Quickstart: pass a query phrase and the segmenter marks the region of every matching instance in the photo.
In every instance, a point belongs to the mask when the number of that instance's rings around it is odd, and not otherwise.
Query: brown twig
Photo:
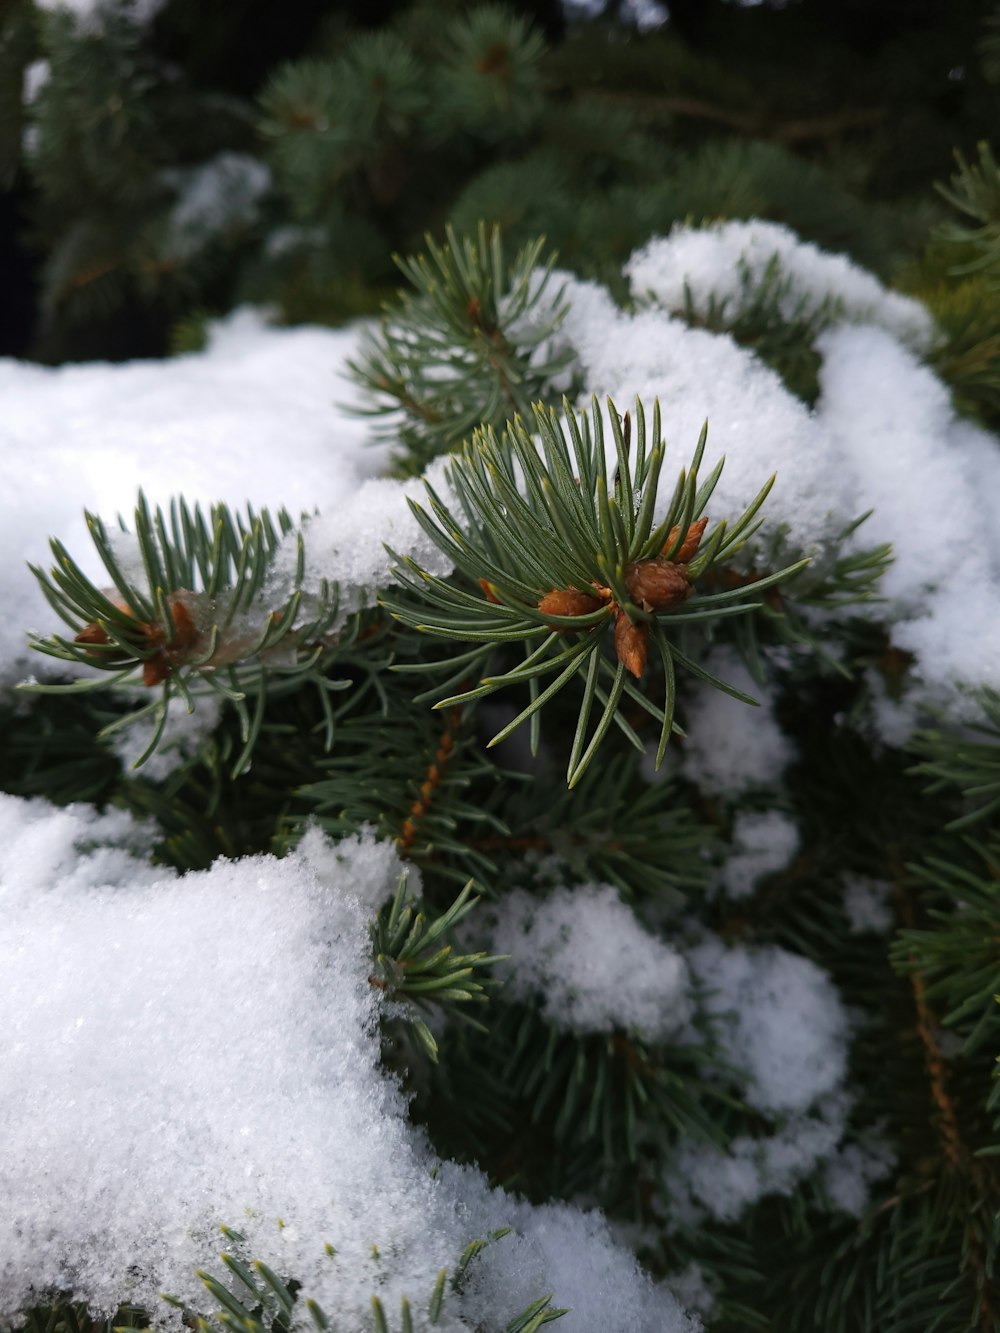
[[[419,823],[426,814],[443,774],[444,769],[454,750],[454,734],[461,720],[462,712],[460,706],[454,706],[447,715],[445,728],[438,748],[421,785],[418,798],[412,803],[409,813],[403,824],[402,831],[396,842],[399,851],[403,854],[412,846],[417,836]]]

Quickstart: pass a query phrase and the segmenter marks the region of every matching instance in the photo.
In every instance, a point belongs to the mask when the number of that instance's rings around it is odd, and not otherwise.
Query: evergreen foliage
[[[928,711],[904,750],[877,719],[911,687],[913,658],[897,645],[878,513],[855,516],[825,544],[807,550],[765,523],[772,479],[728,522],[713,512],[723,465],[701,476],[706,432],[674,466],[657,402],[575,404],[585,381],[566,329],[572,283],[554,257],[640,310],[620,272],[634,246],[681,220],[770,216],[863,261],[929,306],[937,333],[922,355],[967,418],[1000,427],[1000,170],[989,142],[958,149],[956,174],[931,197],[942,142],[996,103],[997,27],[960,4],[963,50],[981,48],[959,116],[926,106],[929,34],[887,43],[881,79],[859,59],[850,105],[830,100],[849,53],[832,39],[828,74],[794,63],[807,4],[760,16],[708,5],[703,50],[671,28],[641,38],[600,15],[551,49],[528,20],[499,6],[407,5],[381,30],[322,24],[309,51],[274,68],[255,101],[167,67],[170,4],[147,31],[113,4],[95,26],[21,2],[2,21],[0,109],[13,107],[6,71],[46,58],[49,76],[0,137],[0,177],[27,172],[44,271],[39,352],[55,357],[136,310],[181,355],[199,348],[213,311],[266,295],[285,320],[338,320],[383,305],[350,367],[397,476],[425,478],[408,511],[451,573],[390,550],[393,584],[368,601],[318,567],[310,516],[138,501],[131,527],[86,519],[109,586],[99,585],[57,537],[37,581],[67,631],[32,638],[58,670],[2,709],[1,791],[151,818],[156,861],[185,872],[261,851],[287,856],[319,831],[337,845],[359,835],[404,864],[395,895],[371,911],[369,988],[381,998],[381,1059],[436,1153],[537,1204],[585,1200],[609,1215],[654,1277],[678,1288],[695,1273],[707,1331],[996,1333],[1000,1192],[1000,949],[1000,700],[981,689],[978,719]],[[838,299],[807,300],[777,259],[761,275],[739,268],[740,298],[687,299],[671,317],[751,351],[808,408],[821,400],[822,337],[846,317]],[[199,1272],[205,1305],[178,1303],[188,1327],[262,1333],[348,1328],[227,1230],[219,1269]],[[750,1022],[773,1004],[784,1023],[839,1023],[845,1070],[804,1103],[755,1082]],[[787,772],[716,787],[698,770],[698,709],[732,699],[755,716],[744,673],[760,694],[759,724],[797,741]],[[372,1282],[371,1333],[461,1326],[463,1294],[505,1232],[495,1231],[391,1309]],[[577,1021],[558,1004],[560,946],[574,952],[573,997],[660,985],[672,959],[686,980],[673,1025]],[[34,1309],[0,1311],[21,1333],[100,1333],[148,1327],[157,1312],[128,1306],[101,1318],[62,1290],[43,1290]],[[653,952],[630,978],[608,977],[582,910],[559,906],[601,887]],[[739,991],[725,969],[733,959],[797,966],[800,990]],[[488,1333],[527,1333],[580,1316],[543,1295],[517,1314],[483,1316]],[[168,751],[180,707],[207,721],[190,750]],[[240,206],[206,221],[190,203],[202,185],[217,203],[219,181]],[[780,43],[726,64],[745,34],[767,29]],[[113,748],[134,724],[149,731],[134,767]],[[757,820],[772,840],[758,865],[745,830]],[[775,821],[796,839],[784,861],[772,854]],[[744,726],[717,714],[708,748]],[[391,298],[391,252],[409,286]],[[521,948],[495,946],[506,927]]]

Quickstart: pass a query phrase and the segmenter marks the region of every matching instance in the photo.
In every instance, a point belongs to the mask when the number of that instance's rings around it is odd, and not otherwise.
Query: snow
[[[453,1266],[466,1242],[493,1226],[514,1225],[518,1234],[488,1250],[466,1309],[447,1308],[443,1329],[470,1328],[488,1310],[506,1319],[550,1290],[579,1311],[581,1330],[611,1328],[623,1310],[638,1333],[695,1333],[668,1290],[655,1287],[630,1254],[613,1242],[602,1217],[561,1204],[537,1209],[489,1189],[477,1171],[434,1172],[434,1156],[406,1120],[404,1097],[379,1066],[378,993],[370,984],[369,916],[394,889],[401,867],[393,849],[363,833],[332,847],[315,831],[289,858],[254,856],[181,877],[145,862],[146,832],[125,817],[0,796],[0,946],[5,1040],[0,1050],[0,1310],[12,1312],[51,1286],[71,1291],[102,1311],[126,1299],[143,1304],[160,1320],[176,1318],[157,1296],[163,1290],[202,1309],[207,1299],[193,1270],[213,1263],[222,1222],[244,1233],[247,1253],[296,1278],[344,1330],[368,1329],[374,1289],[392,1313],[405,1293],[422,1308],[441,1267]],[[371,1246],[392,1262],[375,1263]]]
[[[506,995],[514,999],[539,999],[544,1015],[557,1024],[583,1032],[628,1029],[654,1041],[667,1037],[690,1018],[687,965],[676,950],[644,929],[631,908],[621,901],[616,890],[608,885],[579,885],[555,891],[544,898],[519,890],[507,894],[493,909],[489,943],[490,952],[511,955],[512,964],[501,969]]]
[[[753,221],[694,230],[682,226],[638,251],[627,267],[635,296],[655,294],[657,306],[622,313],[598,284],[568,280],[565,291],[572,307],[560,337],[576,350],[582,366],[586,396],[610,394],[622,408],[638,393],[647,404],[660,397],[666,437],[679,466],[687,461],[705,418],[710,422],[705,470],[725,455],[725,471],[707,510],[713,520],[738,514],[773,471],[778,479],[764,507],[765,527],[744,560],[771,549],[771,558],[826,551],[846,524],[872,508],[875,514],[852,539],[854,548],[892,541],[895,557],[883,587],[889,603],[870,607],[869,614],[893,623],[893,643],[914,655],[915,698],[971,716],[970,689],[1000,686],[1000,534],[994,513],[1000,486],[1000,450],[994,437],[956,416],[946,387],[919,359],[936,337],[929,316],[916,302],[893,293],[840,256],[827,255],[774,224]],[[779,377],[726,335],[690,328],[669,312],[681,309],[686,281],[696,308],[704,308],[710,296],[739,300],[741,268],[759,276],[776,253],[790,282],[788,301],[814,308],[829,296],[841,303],[837,320],[818,337],[820,400],[812,413],[786,390]],[[898,741],[905,718],[885,714],[886,741]]]
[[[488,1186],[478,1170],[436,1161],[381,1063],[367,924],[402,872],[394,847],[364,831],[333,846],[314,828],[284,861],[261,855],[182,877],[150,863],[154,831],[119,814],[0,797],[0,969],[4,973],[0,1103],[0,1314],[29,1302],[46,1284],[70,1288],[105,1310],[132,1298],[165,1318],[160,1289],[204,1305],[193,1269],[211,1263],[221,1221],[239,1227],[255,1255],[296,1278],[345,1330],[368,1328],[373,1289],[393,1314],[403,1293],[419,1304],[469,1239],[508,1224],[517,1234],[486,1248],[439,1328],[470,1328],[552,1291],[580,1329],[694,1333],[675,1296],[702,1310],[710,1297],[695,1271],[664,1287],[646,1276],[599,1215],[564,1203],[533,1206]],[[724,451],[727,467],[707,510],[713,520],[737,514],[777,468],[762,535],[746,553],[827,551],[847,521],[875,508],[856,543],[892,540],[896,556],[871,615],[889,624],[893,646],[914,655],[901,702],[872,687],[872,715],[885,741],[902,739],[923,702],[941,702],[963,717],[970,686],[1000,685],[1000,450],[992,436],[956,418],[945,387],[919,359],[935,335],[923,311],[850,265],[769,224],[730,224],[697,232],[680,228],[633,257],[628,270],[636,295],[654,293],[656,305],[623,313],[598,284],[567,281],[572,308],[558,337],[575,349],[587,392],[661,400],[674,469],[686,464],[706,416],[710,420],[706,470]],[[341,583],[341,616],[370,603],[391,578],[384,542],[442,576],[449,568],[411,515],[423,483],[380,479],[392,446],[370,447],[365,423],[337,404],[354,397],[341,372],[358,345],[356,331],[270,328],[262,312],[239,311],[212,328],[207,350],[168,361],[45,368],[0,360],[0,449],[10,458],[0,529],[6,615],[0,633],[0,677],[9,683],[25,670],[24,630],[50,631],[53,618],[23,563],[49,563],[43,534],[55,534],[100,582],[80,510],[130,513],[140,485],[153,505],[170,499],[287,508],[302,524],[308,594],[329,578]],[[476,913],[491,950],[510,953],[505,995],[538,1002],[552,1024],[584,1033],[626,1028],[654,1041],[689,1032],[696,1004],[709,1014],[738,1095],[767,1125],[722,1147],[682,1139],[663,1181],[667,1222],[707,1215],[729,1222],[759,1198],[815,1180],[833,1207],[857,1216],[893,1159],[875,1132],[849,1130],[848,1014],[833,982],[814,962],[773,945],[730,944],[703,934],[693,945],[649,932],[610,886],[588,882],[530,895],[519,889]],[[732,804],[732,850],[719,875],[727,895],[740,899],[797,853],[798,828],[781,808],[780,784],[796,750],[777,722],[772,689],[756,685],[733,647],[714,646],[703,665],[761,702],[756,709],[685,676],[678,708],[687,736],[670,752],[683,778]],[[794,303],[839,302],[839,319],[818,338],[821,395],[813,412],[791,396],[777,375],[728,337],[689,328],[674,315],[687,282],[695,302],[742,299],[741,273],[759,277],[777,253]],[[178,234],[197,239],[226,224],[219,182],[247,164],[215,161],[179,182]],[[853,931],[890,928],[887,885],[848,875],[843,906]],[[174,715],[153,779],[196,746],[218,714]],[[275,606],[289,593],[298,533],[280,548],[264,600]],[[244,170],[248,208],[268,183]],[[115,741],[124,764],[132,761],[142,736]],[[375,1268],[371,1245],[393,1260]],[[429,475],[443,493],[442,462]]]
[[[50,62],[43,59],[38,59],[27,65],[23,73],[22,99],[23,105],[28,106],[35,101],[38,95],[51,76]]]
[[[895,919],[891,904],[892,887],[889,882],[858,875],[844,876],[844,907],[852,932],[859,933],[869,932],[885,934],[892,928]]]
[[[801,1114],[839,1087],[845,1075],[848,1019],[838,993],[830,978],[811,961],[777,946],[727,946],[710,935],[685,955],[695,977],[710,991],[706,1004],[708,1013],[724,1018],[719,1027],[720,1050],[730,1063],[746,1072],[746,1102],[762,1112],[776,1114]]]
[[[790,862],[799,846],[799,834],[797,826],[791,818],[780,810],[769,810],[764,812],[742,811],[735,816],[732,834],[732,850],[722,869],[721,878],[726,894],[733,899],[744,898],[752,894],[757,881],[766,875],[782,869]]]
[[[560,336],[575,348],[583,367],[588,402],[591,393],[611,396],[622,411],[639,395],[648,410],[659,397],[668,452],[665,473],[668,478],[689,462],[705,420],[709,421],[704,473],[725,455],[725,469],[706,510],[713,521],[741,513],[775,471],[779,477],[765,508],[770,529],[786,528],[791,546],[805,551],[829,541],[844,527],[845,517],[861,512],[855,476],[845,470],[823,422],[787,391],[778,375],[727,337],[692,328],[658,310],[644,310],[632,315],[618,311],[605,291],[592,284],[569,280],[565,288],[571,307]],[[664,486],[663,505],[668,501],[670,487]]]
[[[823,1173],[825,1189],[832,1204],[843,1212],[860,1218],[868,1203],[870,1185],[886,1178],[895,1164],[896,1156],[890,1145],[880,1138],[869,1135],[863,1142],[843,1145],[826,1164]]]
[[[735,1222],[747,1208],[769,1194],[789,1194],[818,1164],[833,1158],[845,1127],[844,1105],[834,1099],[814,1115],[792,1117],[772,1134],[760,1136],[738,1135],[725,1150],[689,1140],[683,1142],[664,1183],[675,1209],[685,1201],[691,1217],[699,1217],[705,1208],[712,1217],[723,1222]]]
[[[681,771],[685,777],[712,792],[737,796],[750,789],[776,784],[794,755],[793,746],[777,724],[771,702],[733,649],[719,647],[711,653],[703,665],[716,676],[759,701],[759,706],[749,705],[718,689],[699,686],[694,696],[687,701],[682,717],[686,733]]]
[[[0,527],[0,565],[3,569],[6,612],[0,632],[0,676],[9,681],[24,673],[28,662],[25,631],[53,629],[53,616],[25,562],[48,566],[47,534],[58,536],[89,575],[103,585],[107,578],[91,547],[81,511],[87,507],[113,523],[116,512],[131,516],[139,487],[153,505],[182,494],[188,501],[287,509],[294,516],[319,508],[329,514],[340,504],[356,505],[359,485],[386,467],[388,451],[369,444],[366,424],[336,405],[354,399],[343,373],[345,362],[356,350],[356,333],[312,328],[274,329],[258,311],[240,310],[213,327],[207,351],[163,361],[69,365],[54,369],[0,359],[0,452],[19,461],[6,478]],[[32,653],[31,670],[42,673],[46,660]],[[396,483],[379,482],[389,494]]]
[[[738,315],[775,264],[786,284],[778,305],[783,318],[807,317],[834,302],[842,319],[878,325],[918,350],[927,350],[936,333],[930,313],[921,303],[886,289],[878,280],[843,256],[826,253],[780,224],[756,219],[748,221],[728,221],[699,229],[677,224],[667,238],[655,238],[633,254],[624,269],[634,298],[658,303],[665,311],[680,312],[685,310],[687,290],[699,315],[708,313],[710,298],[725,304],[728,317]]]

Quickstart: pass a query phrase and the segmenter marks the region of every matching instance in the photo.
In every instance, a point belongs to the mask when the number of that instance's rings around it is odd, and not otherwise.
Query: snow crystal
[[[507,995],[518,999],[540,996],[543,1011],[554,1023],[580,1031],[608,1031],[618,1027],[635,1031],[652,1040],[664,1039],[689,1018],[688,969],[682,957],[668,944],[648,932],[611,886],[585,885],[556,891],[541,899],[520,889],[508,894],[493,909],[494,919],[489,935],[491,952],[513,955],[517,966],[500,969]]]
[[[707,937],[685,955],[695,977],[709,990],[706,1011],[719,1017],[718,1036],[722,1052],[732,1065],[746,1072],[744,1095],[750,1105],[766,1113],[802,1113],[839,1086],[845,1074],[848,1019],[838,993],[830,978],[812,961],[776,946],[727,947],[716,937]]]
[[[666,238],[656,238],[634,253],[624,268],[634,297],[654,300],[670,312],[684,311],[688,291],[696,311],[706,315],[711,298],[725,303],[728,315],[739,314],[742,301],[751,298],[776,260],[787,285],[778,304],[785,319],[812,314],[828,302],[835,302],[841,319],[878,325],[922,351],[931,345],[935,331],[932,317],[922,303],[886,289],[873,275],[859,268],[843,255],[826,253],[778,223],[758,220],[729,221],[702,228],[677,224]]]
[[[762,812],[747,811],[738,813],[734,821],[732,836],[733,851],[728,857],[722,870],[722,880],[726,893],[733,898],[742,898],[751,894],[757,881],[765,875],[781,869],[788,864],[799,847],[799,833],[796,824],[789,816],[777,810]]]
[[[857,875],[852,875],[844,877],[844,908],[853,933],[868,932],[885,933],[892,928],[894,916],[890,902],[893,887],[888,882]]]
[[[793,747],[776,722],[772,705],[734,650],[722,647],[709,654],[705,667],[727,683],[761,701],[757,708],[716,689],[699,685],[696,695],[688,700],[683,719],[686,732],[682,770],[685,777],[711,791],[735,796],[751,788],[776,783],[793,756]]]
[[[55,1287],[108,1311],[124,1300],[141,1303],[160,1321],[177,1318],[157,1297],[163,1289],[201,1310],[209,1301],[193,1271],[213,1264],[224,1222],[244,1233],[246,1253],[295,1278],[347,1333],[369,1328],[373,1289],[392,1315],[404,1293],[422,1306],[442,1266],[453,1266],[466,1243],[489,1227],[513,1224],[519,1234],[488,1249],[467,1311],[449,1294],[441,1329],[468,1329],[488,1309],[503,1322],[548,1291],[580,1311],[581,1330],[615,1327],[621,1310],[636,1333],[694,1333],[696,1326],[611,1238],[603,1218],[563,1205],[537,1209],[495,1191],[472,1169],[438,1173],[424,1139],[406,1122],[404,1097],[379,1064],[378,993],[370,985],[369,914],[394,888],[401,866],[392,848],[365,833],[330,847],[315,830],[284,861],[261,855],[181,876],[141,860],[150,834],[125,816],[0,796],[0,964],[4,977],[3,1042],[0,1051],[0,1312],[7,1316]]]
[[[356,496],[361,481],[385,467],[388,451],[368,446],[366,425],[334,405],[352,393],[343,377],[345,362],[355,349],[355,333],[312,328],[272,329],[259,313],[243,309],[214,327],[206,351],[164,361],[69,365],[55,369],[0,359],[0,452],[19,461],[5,476],[0,541],[6,611],[0,635],[0,669],[8,680],[25,668],[25,630],[55,628],[53,615],[24,562],[48,566],[47,534],[58,536],[89,575],[102,585],[108,578],[94,552],[81,514],[84,506],[111,521],[118,512],[131,516],[139,487],[154,504],[182,494],[188,501],[289,509],[293,515],[319,507],[327,511]],[[32,668],[41,670],[46,660],[33,653]]]

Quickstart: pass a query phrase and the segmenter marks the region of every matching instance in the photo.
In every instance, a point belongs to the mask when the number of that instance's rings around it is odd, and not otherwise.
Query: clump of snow
[[[499,971],[505,982],[505,993],[515,999],[540,998],[543,1013],[555,1024],[585,1032],[626,1028],[654,1040],[666,1038],[689,1018],[688,968],[678,951],[646,930],[613,887],[599,885],[585,885],[556,890],[543,899],[519,889],[506,895],[494,908],[489,936],[491,952],[513,955],[514,964]]]
[[[462,1199],[473,1234],[485,1234],[506,1222],[518,1233],[484,1249],[470,1273],[468,1308],[474,1319],[505,1305],[518,1309],[527,1305],[539,1290],[553,1293],[553,1306],[573,1309],[566,1325],[583,1333],[609,1333],[610,1329],[641,1333],[698,1333],[702,1325],[697,1318],[684,1313],[669,1283],[654,1283],[641,1269],[633,1254],[613,1243],[606,1219],[597,1211],[585,1212],[561,1202],[532,1206],[500,1190],[486,1192],[479,1174],[453,1164],[442,1164],[441,1177]]]
[[[746,811],[737,813],[734,821],[732,835],[733,850],[727,858],[721,873],[721,881],[728,896],[737,899],[749,896],[760,878],[784,867],[790,862],[799,846],[799,833],[796,823],[787,815],[777,809],[763,812]]]
[[[400,556],[409,556],[430,573],[441,578],[450,573],[453,566],[422,528],[410,508],[410,500],[426,506],[427,495],[423,479],[398,480],[377,478],[363,481],[352,495],[339,504],[305,520],[302,534],[305,550],[304,593],[317,597],[323,579],[336,579],[340,590],[338,619],[341,624],[351,612],[373,605],[379,589],[393,584],[392,565],[386,546]],[[276,555],[270,595],[277,605],[289,594],[298,556],[298,532],[288,533]],[[450,499],[450,491],[445,478],[446,459],[437,459],[428,467],[425,478],[443,498]]]
[[[892,928],[894,917],[891,905],[892,886],[889,882],[858,875],[844,876],[844,909],[854,933],[866,932],[885,933]]]
[[[922,700],[970,713],[969,688],[1000,685],[1000,538],[991,500],[1000,485],[1000,451],[994,438],[956,417],[945,385],[916,358],[934,339],[931,318],[917,303],[892,293],[845,260],[798,241],[786,229],[757,221],[700,229],[680,228],[637,253],[627,267],[636,293],[653,290],[661,306],[629,314],[618,310],[607,292],[594,283],[566,282],[569,313],[559,335],[578,355],[586,396],[610,394],[623,409],[638,393],[647,405],[660,397],[666,437],[680,463],[689,455],[705,418],[709,423],[706,469],[725,454],[726,468],[707,509],[711,519],[736,516],[775,470],[778,481],[765,504],[759,550],[826,554],[851,520],[874,508],[873,517],[848,541],[847,550],[891,541],[895,558],[883,586],[888,600],[866,611],[893,624],[893,643],[914,655],[913,680]],[[728,336],[690,328],[668,311],[683,306],[685,281],[699,309],[714,295],[736,299],[741,291],[740,266],[761,274],[776,253],[788,277],[791,302],[840,301],[841,319],[818,337],[821,396],[813,413],[791,395],[774,373]],[[908,717],[882,709],[873,716],[897,743]],[[984,628],[969,636],[969,623]]]
[[[24,670],[27,657],[25,631],[54,629],[53,616],[25,562],[49,565],[47,535],[59,536],[88,575],[103,585],[108,578],[93,548],[81,513],[85,507],[111,520],[116,512],[131,515],[140,487],[154,506],[180,494],[191,503],[287,508],[294,517],[318,507],[329,514],[341,503],[355,504],[360,484],[386,466],[388,450],[369,446],[365,424],[335,404],[352,394],[342,374],[357,342],[355,333],[311,328],[271,329],[260,312],[241,310],[213,327],[206,351],[163,361],[69,365],[55,369],[0,359],[0,452],[18,460],[5,477],[0,542],[6,611],[0,633],[0,670],[8,681]],[[32,653],[32,668],[51,671],[48,660]]]
[[[819,1165],[834,1156],[845,1128],[847,1106],[843,1097],[831,1099],[814,1114],[793,1116],[771,1134],[760,1136],[738,1135],[725,1149],[691,1140],[683,1141],[664,1179],[671,1208],[692,1217],[699,1217],[705,1209],[718,1221],[734,1222],[747,1208],[769,1194],[788,1194]]]
[[[791,547],[803,551],[829,541],[860,512],[856,478],[842,467],[824,423],[788,392],[777,374],[727,336],[696,329],[655,309],[629,315],[617,309],[607,292],[593,284],[570,280],[565,287],[571,307],[559,335],[575,349],[583,371],[587,394],[610,395],[623,412],[638,394],[646,407],[648,421],[654,399],[661,400],[664,438],[668,446],[667,475],[688,463],[706,419],[709,427],[704,473],[724,455],[727,463],[706,510],[712,520],[738,517],[774,471],[779,476],[763,510],[770,530],[786,529]],[[664,486],[663,505],[669,497],[669,486]]]
[[[883,581],[883,591],[891,599],[892,643],[916,656],[915,672],[932,692],[940,693],[956,682],[1000,686],[1000,562],[992,500],[1000,481],[1000,451],[985,452],[980,434],[957,423],[945,385],[883,329],[843,327],[827,331],[819,340],[822,353],[820,413],[828,423],[837,451],[863,480],[865,507],[873,507],[872,534],[893,544],[895,558]]]
[[[728,947],[716,937],[708,936],[685,955],[694,975],[707,990],[706,1011],[719,1017],[718,1038],[723,1056],[746,1075],[745,1097],[750,1106],[769,1114],[801,1114],[839,1087],[845,1075],[849,1020],[837,990],[828,976],[812,961],[776,946]]]
[[[655,238],[633,254],[624,269],[634,298],[652,300],[670,312],[684,311],[687,291],[698,314],[707,314],[710,301],[725,302],[730,315],[740,314],[742,302],[749,301],[776,263],[786,281],[779,304],[784,319],[811,315],[828,303],[833,303],[842,319],[878,325],[920,351],[929,348],[936,330],[927,308],[917,301],[886,289],[873,275],[859,268],[843,255],[826,253],[778,223],[755,219],[747,221],[727,221],[700,228],[677,224],[666,238]]]
[[[141,859],[149,835],[124,816],[0,796],[0,968],[4,974],[0,1089],[0,1314],[11,1315],[52,1289],[73,1293],[100,1313],[128,1300],[145,1306],[160,1322],[177,1318],[157,1297],[164,1289],[199,1310],[209,1302],[193,1270],[209,1266],[221,1245],[220,1222],[239,1228],[249,1253],[302,1283],[301,1300],[314,1299],[347,1331],[369,1327],[373,1289],[392,1313],[404,1294],[422,1305],[438,1275],[484,1227],[514,1223],[519,1235],[491,1249],[467,1308],[449,1295],[442,1329],[469,1329],[486,1309],[503,1322],[550,1290],[581,1311],[580,1329],[613,1328],[622,1309],[637,1333],[695,1333],[669,1291],[655,1287],[629,1254],[612,1241],[602,1218],[564,1205],[536,1209],[493,1191],[475,1170],[436,1173],[430,1148],[406,1120],[404,1097],[379,1064],[378,992],[371,987],[368,922],[375,905],[393,891],[401,866],[392,848],[365,832],[332,847],[315,831],[285,860],[259,855],[180,877]]]
[[[177,258],[186,259],[230,229],[245,230],[256,221],[259,203],[271,187],[271,174],[266,165],[250,155],[232,152],[222,152],[209,161],[192,168],[171,168],[164,172],[164,181],[177,191],[177,198],[169,216],[170,249]]]
[[[688,700],[684,717],[686,734],[681,770],[684,776],[709,791],[735,796],[755,787],[774,785],[794,756],[793,746],[776,722],[772,703],[734,650],[719,647],[710,654],[704,665],[709,671],[735,688],[761,701],[758,707],[749,705],[720,690],[699,685],[696,693]]]
[[[35,101],[38,95],[51,76],[51,66],[49,61],[44,59],[38,59],[26,66],[23,76],[22,93],[22,102],[26,107]]]
[[[823,1181],[827,1194],[834,1207],[853,1216],[861,1216],[868,1204],[871,1185],[887,1177],[896,1163],[896,1154],[885,1140],[868,1135],[863,1142],[842,1145],[824,1166]]]

